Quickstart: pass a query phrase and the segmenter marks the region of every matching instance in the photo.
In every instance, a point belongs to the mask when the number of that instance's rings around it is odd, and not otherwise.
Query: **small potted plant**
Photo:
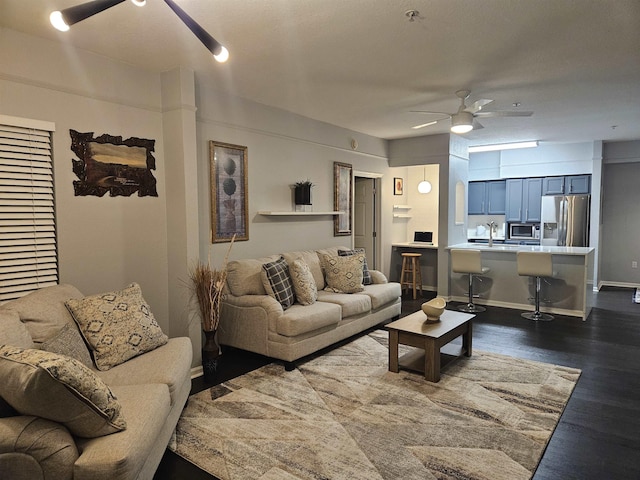
[[[311,200],[311,188],[315,185],[308,179],[304,181],[299,181],[294,184],[294,200],[296,207],[296,211],[306,211],[306,207],[299,208],[298,206],[308,206],[312,205]]]

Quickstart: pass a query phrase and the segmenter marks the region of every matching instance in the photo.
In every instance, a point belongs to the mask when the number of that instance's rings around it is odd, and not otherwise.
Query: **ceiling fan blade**
[[[430,114],[439,115],[444,115],[448,117],[450,117],[452,114],[444,112],[428,111],[413,110],[409,112],[412,113]]]
[[[481,110],[485,106],[493,102],[495,100],[489,99],[480,99],[476,101],[471,105],[464,110],[471,113],[475,113]]]
[[[439,122],[441,120],[437,120],[429,122],[422,124],[416,125],[410,128],[415,129],[419,129],[427,127],[435,124]]]
[[[533,111],[493,111],[487,112],[481,111],[473,114],[474,116],[483,118],[494,117],[528,117],[533,115]]]
[[[477,130],[485,128],[484,127],[481,123],[474,118],[473,121],[472,126],[473,124],[473,130]]]

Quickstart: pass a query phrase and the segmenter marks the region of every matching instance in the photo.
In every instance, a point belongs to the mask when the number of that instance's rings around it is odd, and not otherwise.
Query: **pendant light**
[[[432,190],[432,186],[430,182],[426,180],[426,168],[423,168],[423,181],[421,181],[418,185],[418,192],[422,194],[426,194],[430,192]]]

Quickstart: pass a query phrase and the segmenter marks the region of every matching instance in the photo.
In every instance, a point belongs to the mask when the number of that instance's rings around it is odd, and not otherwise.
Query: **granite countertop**
[[[520,251],[545,252],[554,254],[577,255],[585,255],[593,251],[594,247],[574,247],[552,246],[530,245],[495,244],[492,246],[482,243],[463,243],[445,247],[448,249],[475,249],[488,250],[496,252],[513,253]]]

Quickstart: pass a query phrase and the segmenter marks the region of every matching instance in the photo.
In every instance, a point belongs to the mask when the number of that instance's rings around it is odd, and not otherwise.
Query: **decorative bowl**
[[[440,317],[444,310],[446,305],[446,301],[441,297],[437,297],[427,302],[423,303],[421,307],[423,312],[427,315],[427,322],[435,322],[439,321]]]

